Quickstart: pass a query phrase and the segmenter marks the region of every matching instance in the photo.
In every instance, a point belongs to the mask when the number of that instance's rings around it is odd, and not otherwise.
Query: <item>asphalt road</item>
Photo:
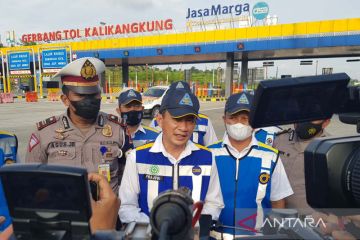
[[[21,160],[24,160],[27,149],[28,141],[30,135],[35,129],[35,123],[43,120],[49,117],[63,113],[65,109],[64,105],[60,102],[48,102],[45,100],[35,103],[27,103],[23,100],[15,100],[15,103],[5,104],[0,104],[0,130],[4,130],[12,132],[18,136],[19,144],[19,155]],[[222,118],[224,109],[225,102],[201,102],[201,112],[209,116],[214,126],[217,135],[219,139],[223,136],[225,130]],[[331,134],[337,136],[352,135],[356,134],[356,127],[352,125],[347,125],[340,122],[337,116],[334,116],[327,130]],[[115,110],[117,103],[104,103],[102,105],[101,110],[108,113],[116,114]],[[150,119],[144,119],[144,124],[147,125],[150,123]]]

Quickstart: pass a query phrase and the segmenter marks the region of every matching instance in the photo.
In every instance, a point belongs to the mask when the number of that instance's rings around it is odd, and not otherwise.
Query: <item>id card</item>
[[[108,164],[100,164],[98,167],[98,173],[101,175],[105,176],[109,183],[110,181],[110,165]]]

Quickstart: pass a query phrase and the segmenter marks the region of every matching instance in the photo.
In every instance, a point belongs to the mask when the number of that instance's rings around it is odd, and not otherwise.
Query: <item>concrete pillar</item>
[[[123,58],[122,61],[122,75],[123,83],[126,85],[124,86],[129,86],[129,67],[128,60],[127,58]]]
[[[243,52],[241,64],[241,83],[245,83],[248,84],[248,54],[245,52]]]
[[[234,54],[233,52],[230,52],[226,53],[226,60],[225,79],[225,97],[227,98],[232,94],[233,90],[233,78],[234,60]]]

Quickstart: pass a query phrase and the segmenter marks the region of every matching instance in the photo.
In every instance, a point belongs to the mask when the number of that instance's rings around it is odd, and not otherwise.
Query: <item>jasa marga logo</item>
[[[213,5],[207,8],[195,9],[188,8],[187,11],[186,19],[203,17],[220,15],[231,14],[238,16],[245,12],[249,12],[250,6],[247,2],[243,4],[229,5],[220,5],[222,4]]]

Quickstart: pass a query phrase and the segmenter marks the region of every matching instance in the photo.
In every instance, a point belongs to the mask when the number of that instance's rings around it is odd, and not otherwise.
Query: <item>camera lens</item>
[[[354,152],[354,153],[350,155],[348,164],[345,173],[344,171],[345,188],[348,192],[348,196],[354,201],[355,201],[358,206],[360,206],[360,148],[357,148]]]

